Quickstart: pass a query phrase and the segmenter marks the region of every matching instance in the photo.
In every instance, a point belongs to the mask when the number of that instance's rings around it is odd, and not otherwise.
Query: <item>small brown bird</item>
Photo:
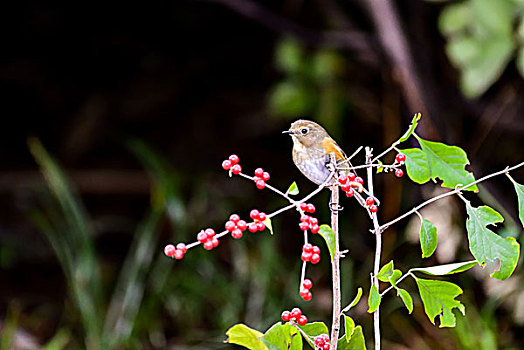
[[[289,130],[282,132],[288,134],[292,137],[293,143],[293,150],[292,152],[293,160],[298,169],[310,180],[318,185],[324,183],[330,174],[327,164],[330,162],[329,154],[334,153],[338,162],[345,161],[347,157],[336,141],[332,139],[324,128],[315,122],[307,120],[297,120],[291,124]]]

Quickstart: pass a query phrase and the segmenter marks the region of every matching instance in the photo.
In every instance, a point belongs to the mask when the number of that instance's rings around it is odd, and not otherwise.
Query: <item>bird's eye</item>
[[[308,132],[309,131],[308,128],[302,128],[300,131],[302,135],[306,135]]]

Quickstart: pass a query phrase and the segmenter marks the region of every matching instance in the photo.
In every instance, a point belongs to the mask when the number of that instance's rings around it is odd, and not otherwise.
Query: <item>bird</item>
[[[317,185],[321,185],[327,180],[330,175],[330,171],[328,165],[330,161],[329,153],[334,153],[337,163],[343,162],[347,160],[347,156],[337,143],[322,126],[313,121],[300,119],[292,123],[289,129],[282,132],[288,134],[292,137],[293,143],[292,157],[294,163],[304,176]],[[348,162],[343,163],[349,168]]]

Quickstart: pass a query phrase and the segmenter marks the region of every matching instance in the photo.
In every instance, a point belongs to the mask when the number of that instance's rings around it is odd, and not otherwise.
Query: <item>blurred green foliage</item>
[[[465,96],[472,98],[480,96],[497,81],[510,61],[516,57],[516,63],[521,75],[524,76],[524,0],[505,0],[501,1],[485,0],[469,0],[447,5],[442,12],[439,19],[439,29],[447,39],[446,52],[450,60],[460,70],[460,87]]]

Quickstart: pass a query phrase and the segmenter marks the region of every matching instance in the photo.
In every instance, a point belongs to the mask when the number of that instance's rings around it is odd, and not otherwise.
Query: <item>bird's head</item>
[[[294,142],[298,142],[304,146],[309,147],[322,142],[324,138],[329,136],[325,129],[321,126],[313,121],[305,120],[298,120],[293,122],[288,130],[282,132],[291,135]]]

